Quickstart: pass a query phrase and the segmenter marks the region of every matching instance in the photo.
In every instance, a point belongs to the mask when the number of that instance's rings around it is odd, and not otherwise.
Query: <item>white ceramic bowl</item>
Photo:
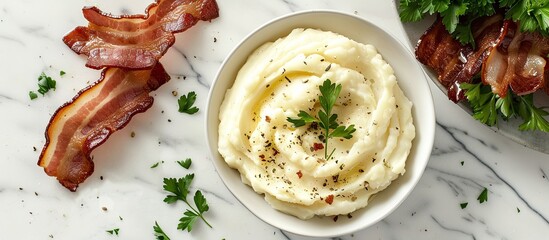
[[[428,162],[433,144],[435,121],[432,97],[424,74],[412,54],[396,39],[372,23],[356,16],[334,11],[306,11],[291,14],[275,19],[260,27],[245,38],[229,55],[220,68],[209,94],[207,106],[206,125],[207,139],[213,162],[219,175],[227,187],[239,201],[260,219],[280,229],[302,235],[320,237],[337,236],[351,233],[370,226],[383,219],[399,206],[413,189],[419,180]],[[361,209],[353,213],[352,218],[340,217],[335,223],[332,217],[317,217],[307,220],[302,220],[275,210],[264,200],[264,196],[256,193],[247,185],[241,182],[240,173],[228,166],[218,152],[218,140],[219,110],[227,89],[231,88],[237,73],[248,57],[256,48],[265,43],[286,36],[293,28],[314,28],[341,34],[358,42],[375,45],[386,61],[393,66],[399,85],[407,96],[414,104],[412,112],[416,129],[416,136],[406,166],[406,173],[393,182],[389,187],[375,196],[366,208]]]

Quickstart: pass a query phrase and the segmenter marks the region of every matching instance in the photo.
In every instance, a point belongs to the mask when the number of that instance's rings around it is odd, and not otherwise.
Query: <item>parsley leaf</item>
[[[328,142],[329,138],[340,137],[347,139],[352,138],[352,134],[356,131],[353,124],[346,127],[344,126],[339,126],[337,120],[338,114],[332,114],[332,110],[337,100],[342,88],[341,84],[333,83],[327,78],[319,88],[321,93],[319,100],[322,109],[318,113],[318,117],[314,117],[302,110],[298,114],[298,118],[292,118],[288,117],[287,121],[294,124],[294,127],[301,127],[308,123],[318,123],[319,126],[324,129],[325,159],[329,161],[335,149],[328,155]]]
[[[450,5],[445,11],[439,12],[442,17],[442,21],[449,33],[453,33],[455,30],[459,22],[459,18],[466,13],[469,4],[465,2],[456,1]]]
[[[194,202],[196,209],[188,202],[187,198],[189,191],[190,186],[194,178],[194,174],[188,174],[183,178],[176,179],[174,178],[164,178],[164,190],[169,192],[174,195],[167,195],[163,202],[170,204],[175,202],[178,200],[185,202],[190,209],[187,209],[184,214],[185,216],[181,218],[177,229],[191,231],[196,219],[201,218],[210,228],[212,227],[203,216],[203,213],[209,210],[209,207],[204,196],[201,191],[197,190],[194,195]]]
[[[549,113],[543,109],[534,106],[533,99],[533,94],[519,96],[509,91],[504,98],[500,98],[499,95],[492,93],[490,86],[480,83],[461,83],[460,88],[466,91],[465,94],[473,111],[473,117],[481,122],[490,126],[496,125],[499,116],[506,120],[512,117],[518,117],[522,118],[524,122],[519,126],[519,130],[523,131],[530,130],[538,130],[546,132],[549,132],[549,122],[543,117],[549,115]]]
[[[308,123],[318,122],[318,120],[306,112],[302,110],[298,113],[298,117],[300,118],[296,118],[294,119],[289,117],[288,116],[287,121],[294,124],[294,127],[299,127],[303,126]]]
[[[192,161],[190,158],[187,158],[187,159],[179,161],[176,162],[182,167],[186,169],[189,169],[191,165]]]
[[[488,201],[488,192],[487,188],[484,188],[484,189],[478,197],[477,200],[481,203]]]
[[[469,202],[465,202],[460,204],[461,209],[465,209],[467,207],[468,203]]]
[[[209,207],[205,198],[201,191],[197,190],[194,196],[194,202],[200,214],[201,214],[209,210]]]
[[[194,212],[190,210],[188,210],[184,213],[184,217],[182,217],[179,221],[179,223],[177,229],[184,230],[186,229],[189,233],[192,229],[192,228],[198,217],[198,215]]]
[[[164,232],[161,227],[160,227],[156,221],[155,220],[155,225],[153,226],[154,234],[156,238],[156,240],[171,240]]]
[[[198,107],[192,105],[195,103],[197,94],[193,91],[192,91],[187,94],[188,95],[183,95],[180,97],[178,101],[179,109],[178,111],[184,113],[191,114],[191,115],[199,111]]]
[[[549,122],[543,117],[549,115],[549,113],[541,108],[537,108],[533,103],[533,94],[522,96],[517,96],[520,100],[519,109],[519,113],[521,117],[526,121],[519,126],[519,130],[539,130],[549,132]]]
[[[119,228],[115,228],[115,229],[105,231],[108,233],[112,235],[119,235],[119,230],[120,230]]]

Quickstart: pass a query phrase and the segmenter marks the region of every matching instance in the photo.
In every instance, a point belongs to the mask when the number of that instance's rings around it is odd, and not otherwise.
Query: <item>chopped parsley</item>
[[[41,94],[42,95],[46,94],[49,90],[53,89],[54,91],[56,88],[56,81],[42,72],[40,76],[38,78],[38,88],[37,92]],[[29,96],[31,100],[37,99],[38,95],[33,91],[29,91]]]
[[[119,230],[120,230],[119,228],[115,228],[115,229],[105,231],[108,233],[112,235],[119,235]]]
[[[465,202],[460,204],[461,209],[465,209],[467,207],[468,203],[469,202]]]
[[[37,98],[38,96],[35,92],[31,91],[29,91],[29,96],[31,100],[33,100]]]
[[[186,169],[189,169],[191,165],[192,161],[190,158],[187,158],[187,159],[179,161],[176,162],[182,167]]]
[[[164,161],[161,161],[157,162],[150,166],[152,167],[149,168],[153,169],[151,168],[155,168],[159,166],[159,165],[164,163]]]
[[[477,199],[480,203],[484,203],[484,202],[488,201],[488,192],[487,188],[484,188],[484,189],[478,197]]]
[[[332,110],[340,93],[342,88],[341,84],[333,83],[327,78],[319,88],[321,94],[319,98],[320,104],[322,108],[318,113],[318,117],[314,117],[302,110],[298,114],[298,118],[292,118],[288,117],[287,121],[294,124],[294,127],[301,127],[308,123],[317,123],[320,127],[324,129],[325,159],[329,160],[335,151],[335,147],[329,155],[328,152],[328,139],[335,137],[341,137],[347,139],[352,138],[352,134],[356,131],[353,124],[346,127],[344,126],[340,126],[337,120],[338,114],[332,114]]]
[[[178,100],[179,110],[177,111],[184,113],[191,114],[191,115],[199,111],[198,107],[192,105],[195,103],[196,99],[196,94],[193,90],[186,95],[182,95]]]

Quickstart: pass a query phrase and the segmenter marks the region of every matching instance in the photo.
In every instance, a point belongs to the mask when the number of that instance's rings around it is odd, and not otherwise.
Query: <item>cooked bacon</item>
[[[218,8],[215,0],[159,0],[147,8],[147,15],[112,16],[94,7],[83,9],[84,15],[89,21],[88,27],[78,27],[62,39],[76,53],[88,55],[87,66],[94,68],[109,67],[102,72],[102,77],[93,85],[80,91],[72,100],[59,108],[52,117],[46,130],[46,142],[38,162],[48,175],[57,177],[60,183],[71,191],[75,191],[80,183],[92,174],[94,167],[90,154],[93,149],[105,142],[112,133],[124,127],[135,114],[146,111],[153,104],[153,98],[148,94],[168,81],[169,76],[158,61],[159,59],[175,41],[174,34],[186,30],[200,20],[210,20],[218,16]]]
[[[480,73],[483,83],[491,86],[493,92],[504,98],[510,88],[517,95],[529,94],[543,88],[549,95],[549,67],[547,63],[549,51],[549,38],[538,33],[520,32],[517,24],[509,20],[504,21],[501,15],[482,18],[474,22],[472,27],[477,48],[473,50],[470,45],[462,45],[447,32],[439,18],[424,34],[421,38],[416,49],[416,56],[419,61],[433,69],[438,75],[439,82],[448,89],[448,97],[455,102],[462,100],[465,96],[458,85],[463,82],[470,82],[476,74]]]
[[[101,79],[94,84],[82,90],[69,102],[59,108],[52,117],[47,127],[46,134],[46,142],[40,156],[38,164],[44,168],[46,173],[51,176],[56,176],[60,183],[71,191],[75,191],[82,182],[93,173],[94,165],[90,156],[91,151],[107,140],[112,133],[124,127],[135,114],[146,111],[153,104],[153,98],[148,94],[171,79],[159,62],[152,70],[132,70],[120,68],[108,68],[103,71]]]
[[[463,99],[464,95],[458,85],[463,82],[471,82],[472,78],[480,72],[482,65],[488,54],[500,37],[500,30],[503,20],[502,15],[494,15],[489,17],[485,17],[475,21],[472,25],[473,36],[477,45],[475,49],[468,45],[463,45],[453,38],[444,27],[440,18],[423,34],[416,48],[416,57],[422,63],[432,68],[438,75],[439,82],[448,89],[448,96],[452,101],[457,102]]]
[[[137,69],[151,68],[175,41],[174,33],[182,32],[196,24],[200,20],[210,20],[215,18],[219,15],[216,0],[158,0],[147,8],[146,15],[133,15],[113,16],[94,7],[84,8],[82,13],[89,22],[88,27],[78,27],[66,35],[63,40],[72,50],[79,54],[88,55],[86,66],[96,69],[107,67],[119,67]]]
[[[510,87],[513,92],[518,95],[522,95],[532,93],[543,87],[549,94],[549,89],[547,86],[547,54],[549,54],[549,38],[542,36],[538,33],[522,32],[518,30],[518,25],[511,21],[505,21],[502,33],[503,38],[491,52],[483,66],[482,79],[485,84],[489,84],[492,88],[492,91],[501,97],[505,97]]]

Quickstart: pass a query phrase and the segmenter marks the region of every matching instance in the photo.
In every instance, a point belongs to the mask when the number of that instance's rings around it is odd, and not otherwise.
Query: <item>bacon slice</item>
[[[59,108],[54,114],[47,127],[46,134],[46,142],[40,156],[38,164],[44,168],[46,173],[51,176],[56,176],[60,183],[71,191],[75,191],[82,182],[93,173],[94,165],[90,157],[91,151],[107,140],[112,133],[124,127],[135,114],[146,111],[153,104],[153,98],[148,94],[171,79],[159,62],[150,70],[132,70],[120,68],[108,68],[103,71],[101,79],[94,84],[82,90],[69,102]]]
[[[464,99],[464,95],[458,85],[463,82],[471,82],[472,78],[480,72],[483,63],[494,46],[500,37],[500,31],[503,20],[502,15],[492,15],[494,16],[480,18],[472,24],[473,34],[477,45],[475,50],[469,45],[463,45],[453,38],[447,31],[442,23],[441,18],[438,18],[435,22],[422,36],[416,48],[416,57],[422,63],[432,68],[438,75],[439,82],[448,89],[448,96],[452,101],[457,102]]]
[[[542,36],[538,33],[524,32],[520,32],[516,23],[510,21],[506,21],[503,28],[502,35],[502,40],[498,42],[497,46],[491,50],[490,56],[488,57],[483,66],[482,79],[485,84],[489,84],[492,88],[492,91],[501,97],[505,97],[510,87],[513,92],[518,95],[522,95],[532,93],[543,88],[549,94],[549,88],[547,87],[548,75],[547,56],[549,53],[549,38]]]
[[[88,56],[86,66],[96,69],[107,67],[119,67],[137,69],[151,68],[175,41],[174,33],[182,32],[196,24],[200,20],[211,20],[219,16],[216,0],[158,0],[147,8],[146,15],[133,15],[113,16],[94,7],[84,8],[82,13],[89,22],[88,27],[78,27],[66,35],[63,40],[74,52]]]

